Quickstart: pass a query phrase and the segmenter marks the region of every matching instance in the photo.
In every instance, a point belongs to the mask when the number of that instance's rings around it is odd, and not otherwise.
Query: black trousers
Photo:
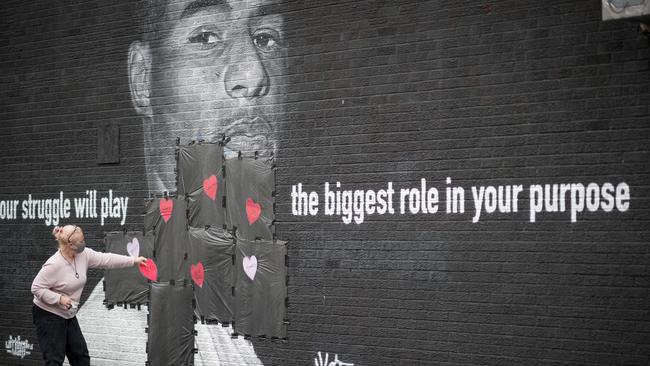
[[[37,336],[40,348],[43,355],[44,362],[44,366],[58,366],[62,365],[66,356],[71,366],[90,366],[90,358],[86,342],[80,328],[76,316],[70,319],[66,319],[42,309],[34,304],[32,309],[34,326],[36,326]]]

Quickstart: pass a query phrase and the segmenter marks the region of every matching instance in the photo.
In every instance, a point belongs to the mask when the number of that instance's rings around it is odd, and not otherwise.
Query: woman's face
[[[85,240],[83,232],[81,228],[75,225],[66,225],[63,229],[61,233],[60,237],[64,239],[64,241],[69,248],[75,251],[85,245]]]

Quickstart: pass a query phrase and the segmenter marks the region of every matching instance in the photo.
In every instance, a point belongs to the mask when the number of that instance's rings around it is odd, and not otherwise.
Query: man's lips
[[[274,152],[276,147],[275,134],[271,124],[265,118],[258,115],[252,118],[250,116],[240,114],[237,116],[215,118],[208,120],[202,120],[188,121],[184,123],[182,129],[170,133],[180,136],[182,140],[188,139],[197,141],[216,142],[223,139],[223,135],[227,137],[229,142],[226,145],[226,150],[248,152],[257,151],[264,155]],[[153,130],[152,142],[155,148],[165,148],[168,140],[163,134],[169,135],[170,131],[165,129]]]
[[[274,145],[266,136],[262,135],[252,135],[227,135],[230,137],[230,141],[226,144],[225,149],[231,151],[240,151],[245,152],[254,151],[258,151],[262,153],[269,153],[274,151]]]
[[[264,135],[269,134],[272,130],[271,126],[268,120],[260,116],[256,116],[252,118],[250,117],[245,117],[241,118],[233,119],[229,123],[225,125],[223,133],[227,135],[247,135],[253,134]]]
[[[227,150],[238,151],[250,151],[271,152],[275,149],[271,126],[268,121],[258,116],[252,119],[248,118],[240,118],[227,125],[223,131],[217,131],[227,136],[230,140],[226,146]]]

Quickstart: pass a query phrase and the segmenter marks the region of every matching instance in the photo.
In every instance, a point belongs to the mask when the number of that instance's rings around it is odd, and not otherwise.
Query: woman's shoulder
[[[85,258],[90,258],[97,255],[98,253],[97,251],[91,248],[87,247],[80,253],[76,255],[78,255]]]
[[[59,264],[61,260],[64,259],[63,257],[58,250],[53,254],[44,262],[43,267],[53,265]]]

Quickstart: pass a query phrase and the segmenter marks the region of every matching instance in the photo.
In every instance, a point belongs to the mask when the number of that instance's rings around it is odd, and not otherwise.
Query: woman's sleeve
[[[58,293],[51,290],[51,281],[56,274],[53,265],[49,263],[45,263],[42,267],[37,275],[34,279],[31,287],[31,291],[35,297],[44,303],[50,305],[55,305],[59,303],[61,295]]]
[[[106,269],[121,268],[130,267],[134,265],[134,258],[129,256],[120,255],[112,253],[105,253],[97,252],[87,247],[84,252],[88,251],[88,268],[102,268]]]

